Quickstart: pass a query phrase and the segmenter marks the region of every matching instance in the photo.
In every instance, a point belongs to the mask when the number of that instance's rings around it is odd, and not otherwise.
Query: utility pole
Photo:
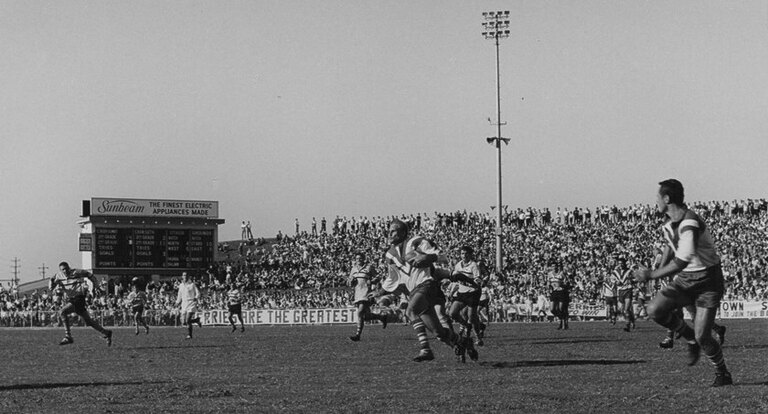
[[[489,144],[495,144],[497,151],[497,182],[498,186],[497,191],[497,209],[496,242],[496,271],[501,273],[503,265],[502,240],[503,234],[502,181],[502,169],[501,142],[508,146],[510,138],[503,138],[501,134],[501,126],[507,124],[501,122],[500,96],[500,75],[499,52],[499,39],[505,38],[509,37],[509,11],[491,11],[482,13],[485,20],[483,24],[484,30],[482,33],[486,39],[492,39],[495,41],[496,61],[496,97],[497,121],[495,125],[497,126],[497,136],[485,138]]]
[[[45,266],[45,263],[43,262],[41,267],[38,267],[38,270],[39,268],[43,281],[46,277],[45,272],[46,274],[46,269],[49,269],[49,267]]]
[[[18,286],[18,283],[19,277],[18,277],[21,266],[19,263],[19,259],[15,256],[13,260],[13,265],[11,265],[11,266],[13,270],[13,276],[12,281],[15,286]]]

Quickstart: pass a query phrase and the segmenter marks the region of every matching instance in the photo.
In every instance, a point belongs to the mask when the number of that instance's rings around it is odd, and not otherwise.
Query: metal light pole
[[[489,144],[495,144],[497,151],[498,186],[497,193],[497,204],[498,212],[496,230],[496,270],[500,273],[503,266],[502,243],[502,219],[503,215],[502,198],[502,174],[501,151],[501,141],[507,146],[510,139],[501,137],[501,126],[507,124],[501,122],[500,96],[499,46],[499,39],[509,37],[509,11],[491,11],[482,13],[485,20],[483,24],[484,30],[482,34],[487,39],[492,39],[495,41],[496,55],[496,74],[497,120],[496,124],[497,128],[497,136],[485,138]]]

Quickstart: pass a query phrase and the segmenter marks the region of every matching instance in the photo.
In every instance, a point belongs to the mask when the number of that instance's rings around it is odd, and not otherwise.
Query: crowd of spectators
[[[459,247],[466,245],[474,249],[492,296],[492,314],[498,314],[546,295],[548,274],[552,265],[562,268],[573,284],[572,297],[573,302],[599,303],[601,284],[620,258],[633,265],[649,265],[663,243],[659,229],[663,219],[651,205],[635,205],[626,207],[602,206],[590,210],[581,208],[548,210],[531,208],[504,211],[503,255],[504,263],[501,272],[495,271],[495,219],[488,213],[459,211],[455,212],[352,219],[338,217],[318,231],[298,231],[292,236],[280,234],[274,240],[254,239],[221,243],[218,250],[223,259],[195,277],[203,294],[202,309],[225,309],[226,289],[237,282],[243,289],[244,307],[273,309],[349,307],[351,290],[347,281],[353,254],[363,252],[383,276],[386,271],[381,255],[386,250],[386,226],[394,218],[406,221],[414,232],[434,240],[454,264],[459,258]],[[721,255],[727,287],[726,299],[756,301],[768,300],[768,236],[768,201],[751,200],[699,202],[690,204],[709,224]],[[19,311],[54,311],[62,305],[63,298],[51,292],[43,291],[20,295],[0,287],[0,313]],[[146,285],[149,310],[173,311],[179,281],[175,279],[163,282],[151,282]],[[130,286],[118,284],[106,295],[95,298],[90,305],[91,310],[112,313],[123,312],[128,308],[124,301]]]

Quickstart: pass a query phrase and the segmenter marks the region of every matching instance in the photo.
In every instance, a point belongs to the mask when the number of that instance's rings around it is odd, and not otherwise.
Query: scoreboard
[[[115,268],[178,269],[197,269],[209,266],[214,263],[214,230],[198,229],[107,227],[96,227],[94,233],[94,267],[104,269]]]

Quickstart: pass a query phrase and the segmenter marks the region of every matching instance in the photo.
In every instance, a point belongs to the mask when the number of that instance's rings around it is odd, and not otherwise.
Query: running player
[[[232,332],[237,331],[235,316],[236,316],[240,323],[240,331],[244,333],[244,324],[242,314],[242,295],[240,289],[242,285],[239,283],[233,283],[230,289],[227,293],[229,320],[232,327]]]
[[[193,327],[193,323],[197,323],[200,328],[202,326],[200,319],[197,315],[196,317],[198,301],[200,297],[200,293],[197,287],[194,283],[188,276],[186,272],[183,272],[181,276],[181,282],[178,287],[178,291],[176,305],[181,308],[182,325],[186,325],[188,329],[188,334],[185,339],[192,339]]]
[[[657,323],[680,334],[688,343],[688,365],[694,365],[699,361],[701,350],[715,367],[716,376],[712,386],[716,387],[733,384],[732,377],[726,366],[721,346],[711,335],[716,313],[725,290],[720,258],[716,251],[714,240],[706,224],[696,213],[688,209],[684,201],[684,187],[678,180],[670,179],[659,183],[659,189],[656,196],[656,202],[659,212],[666,214],[670,219],[662,226],[662,232],[667,244],[666,248],[668,261],[655,270],[642,267],[634,272],[635,279],[640,282],[676,275],[674,279],[655,296],[648,307],[648,313]],[[675,314],[677,307],[695,304],[696,309],[693,328]]]
[[[357,253],[354,258],[354,262],[351,269],[348,279],[348,283],[354,287],[354,304],[357,309],[357,329],[356,334],[348,338],[353,341],[359,341],[366,321],[375,320],[380,320],[384,329],[387,325],[387,317],[383,314],[374,314],[371,310],[373,292],[371,288],[376,274],[374,267],[370,264],[366,264],[364,253]]]
[[[140,332],[139,325],[143,326],[145,330],[145,334],[149,334],[149,327],[144,319],[143,315],[147,302],[147,296],[145,291],[141,290],[141,281],[138,277],[134,277],[131,282],[132,288],[132,292],[128,294],[127,301],[131,307],[131,311],[134,318],[135,328],[136,326],[135,333],[138,336]]]
[[[470,339],[473,329],[477,338],[476,345],[483,346],[483,340],[480,322],[478,316],[478,309],[481,293],[480,285],[482,281],[479,268],[473,257],[474,253],[473,249],[468,246],[463,246],[460,250],[461,260],[455,265],[452,276],[455,277],[461,275],[468,279],[474,283],[460,282],[456,282],[456,293],[449,312],[451,319],[462,326],[466,336]],[[468,319],[465,319],[461,313],[466,307]]]
[[[49,283],[49,290],[53,291],[59,287],[67,295],[68,303],[60,312],[60,317],[65,326],[65,337],[60,341],[59,345],[66,345],[74,342],[71,333],[71,327],[68,318],[69,314],[74,313],[80,316],[86,324],[101,333],[106,341],[108,346],[111,346],[112,340],[112,331],[105,329],[94,320],[91,317],[86,308],[86,303],[87,295],[95,296],[99,290],[96,286],[97,282],[95,278],[90,272],[80,269],[72,269],[66,261],[59,264],[59,271],[50,278]]]
[[[397,289],[400,284],[404,284],[410,293],[408,304],[406,312],[416,332],[421,350],[413,361],[419,362],[433,360],[434,356],[427,338],[427,329],[435,333],[438,339],[452,347],[457,354],[464,351],[466,347],[474,348],[471,341],[462,340],[455,332],[441,325],[439,318],[435,310],[435,306],[440,299],[444,297],[437,280],[433,277],[434,263],[441,259],[441,253],[435,244],[428,240],[418,236],[408,237],[408,226],[403,222],[396,219],[390,223],[388,230],[388,240],[390,247],[386,253],[386,257],[390,270],[381,285],[384,289],[391,292]]]

